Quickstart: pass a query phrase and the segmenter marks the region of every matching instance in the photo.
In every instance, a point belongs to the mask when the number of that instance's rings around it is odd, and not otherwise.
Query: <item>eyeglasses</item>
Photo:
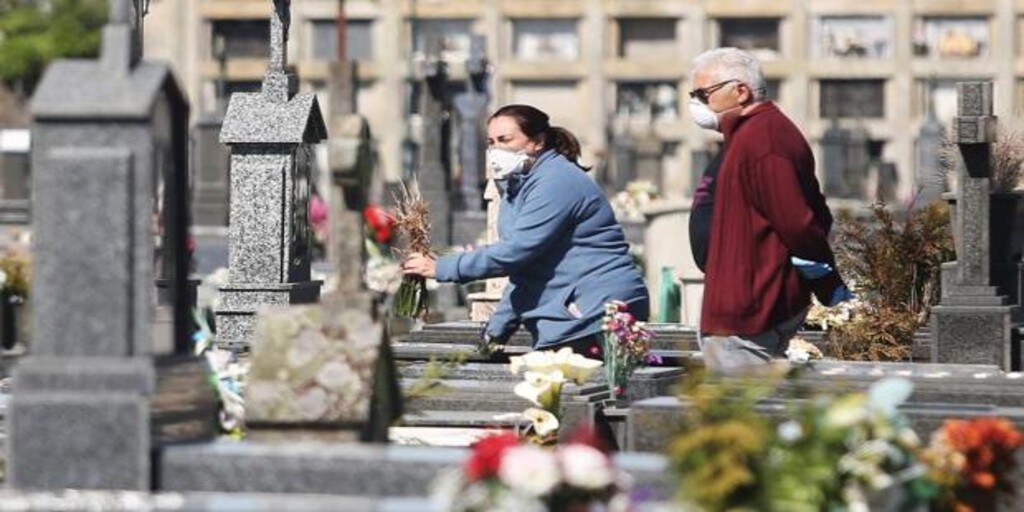
[[[733,82],[740,82],[736,79],[729,79],[703,88],[695,89],[689,92],[689,96],[696,99],[704,104],[708,104],[709,99],[712,94],[726,85]]]

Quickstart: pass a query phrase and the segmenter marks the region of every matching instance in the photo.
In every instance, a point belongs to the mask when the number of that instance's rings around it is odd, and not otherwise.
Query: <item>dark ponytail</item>
[[[535,140],[539,138],[543,138],[545,148],[553,149],[586,172],[592,168],[583,166],[578,162],[581,152],[581,146],[577,138],[570,132],[564,128],[549,125],[549,115],[538,109],[529,105],[513,104],[501,107],[489,117],[489,121],[499,117],[508,117],[514,119],[518,127],[528,138]]]
[[[580,164],[579,160],[581,153],[581,146],[577,138],[571,132],[564,128],[556,126],[552,126],[547,130],[545,145],[551,148],[585,171],[591,170],[591,167],[586,167]]]

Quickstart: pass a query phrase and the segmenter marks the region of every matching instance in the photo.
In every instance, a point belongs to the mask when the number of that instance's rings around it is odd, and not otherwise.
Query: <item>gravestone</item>
[[[191,356],[187,300],[187,103],[168,66],[139,61],[140,4],[113,0],[102,36],[102,53],[98,60],[63,60],[52,64],[45,73],[30,104],[33,115],[34,264],[33,299],[35,306],[32,353],[16,366],[7,427],[7,486],[20,489],[151,489],[152,452],[162,443],[212,437],[216,404],[208,393],[206,365]],[[154,332],[157,295],[155,286],[154,227],[161,178],[164,182],[163,224],[170,257],[170,289],[174,303],[172,336],[160,337]]]
[[[271,35],[268,71],[259,93],[236,93],[232,95],[225,118],[220,140],[231,148],[231,178],[229,283],[221,289],[221,307],[216,311],[218,345],[246,349],[253,333],[256,312],[261,306],[311,303],[318,302],[321,282],[310,280],[311,238],[308,211],[312,157],[311,145],[326,139],[326,130],[315,94],[294,92],[295,77],[285,72],[290,14],[290,1],[276,0],[271,16]]]
[[[484,152],[486,145],[486,135],[483,130],[489,97],[488,90],[488,64],[485,53],[485,37],[475,34],[471,38],[470,54],[466,61],[466,87],[464,91],[455,93],[452,103],[459,121],[459,159],[461,171],[459,185],[454,201],[455,209],[453,220],[453,243],[457,245],[476,244],[480,236],[486,229],[486,213],[481,204],[484,162]]]
[[[387,442],[389,425],[401,416],[402,406],[390,343],[381,324],[372,319],[368,308],[357,308],[331,302],[349,300],[339,294],[335,294],[322,305],[305,306],[261,313],[253,346],[246,390],[246,419],[249,440],[293,443],[300,440],[343,442]]]
[[[958,112],[952,123],[951,139],[957,146],[962,165],[958,165],[957,205],[955,223],[957,259],[954,272],[943,272],[942,299],[932,312],[932,361],[941,362],[992,364],[1008,370],[1020,368],[1020,349],[1012,334],[1013,323],[1019,319],[1020,309],[1010,304],[1007,297],[999,293],[991,278],[990,201],[990,172],[991,144],[996,138],[997,118],[993,114],[993,87],[991,82],[962,82],[957,84]]]

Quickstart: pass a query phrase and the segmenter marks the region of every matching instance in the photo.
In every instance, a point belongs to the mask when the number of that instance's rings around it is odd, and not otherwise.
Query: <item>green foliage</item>
[[[421,375],[404,393],[405,400],[413,400],[417,398],[426,398],[444,394],[451,391],[450,387],[445,385],[442,381],[453,374],[468,361],[468,354],[461,352],[453,352],[441,361],[433,355],[424,368]]]
[[[88,57],[97,55],[100,45],[100,30],[107,18],[107,2],[103,0],[10,0],[0,3],[0,79],[9,84],[19,86],[26,94],[34,88],[47,64],[55,59],[75,57]]]
[[[771,430],[769,422],[755,410],[756,403],[768,395],[770,388],[766,387],[706,382],[700,372],[692,373],[685,385],[684,396],[692,405],[687,412],[682,433],[672,441],[669,451],[675,473],[681,477],[680,498],[700,505],[701,509],[711,511],[740,510],[756,510],[764,495],[764,482],[759,479],[759,464],[764,461]]]
[[[852,218],[847,214],[839,216],[836,250],[839,267],[848,281],[855,284],[855,290],[865,304],[856,311],[852,321],[836,327],[829,333],[831,355],[843,359],[898,360],[908,358],[916,330],[927,323],[931,307],[939,301],[941,263],[955,259],[955,252],[950,226],[948,208],[944,202],[938,201],[919,209],[909,211],[900,220],[885,203],[877,203],[871,207],[873,218],[870,222]]]

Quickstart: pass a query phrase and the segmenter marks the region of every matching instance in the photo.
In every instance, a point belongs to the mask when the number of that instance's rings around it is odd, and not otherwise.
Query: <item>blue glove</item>
[[[834,271],[832,267],[826,263],[811,261],[792,256],[791,263],[802,277],[811,280],[820,278]]]
[[[838,287],[833,291],[831,299],[827,306],[832,307],[849,300],[855,299],[856,297],[844,284]]]

